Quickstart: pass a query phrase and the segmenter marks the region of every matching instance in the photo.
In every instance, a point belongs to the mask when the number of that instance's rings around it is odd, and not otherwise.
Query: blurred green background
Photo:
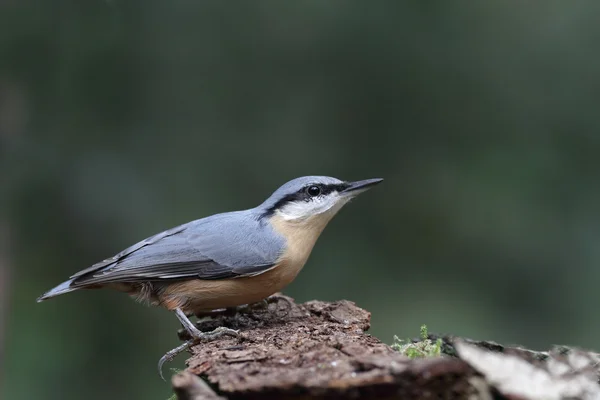
[[[350,299],[372,312],[372,333],[390,344],[394,334],[415,337],[422,322],[431,330],[543,349],[557,342],[599,349],[600,315],[597,310],[600,275],[600,34],[598,2],[369,2],[307,1],[300,2],[94,1],[6,1],[0,2],[0,194],[0,295],[1,397],[8,399],[166,399],[171,389],[157,377],[156,362],[165,351],[177,345],[178,320],[165,310],[140,306],[122,294],[109,291],[78,292],[37,305],[36,297],[77,271],[163,229],[218,212],[254,207],[285,181],[300,175],[329,175],[351,180],[383,176],[385,182],[344,209],[323,233],[306,267],[286,292],[300,301]],[[169,366],[183,367],[184,356]]]

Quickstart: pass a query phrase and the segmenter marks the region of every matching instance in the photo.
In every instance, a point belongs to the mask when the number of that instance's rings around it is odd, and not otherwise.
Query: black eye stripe
[[[261,217],[266,217],[272,215],[277,209],[281,209],[285,204],[296,201],[310,201],[316,199],[308,195],[306,191],[308,187],[314,186],[318,186],[321,190],[320,196],[325,196],[335,191],[340,192],[349,187],[349,184],[344,183],[332,184],[324,184],[315,183],[306,185],[296,192],[295,193],[291,193],[285,196],[278,201],[265,212]]]
[[[339,184],[311,184],[307,185],[298,191],[298,193],[302,193],[306,191],[307,188],[313,186],[317,186],[321,188],[321,193],[322,195],[326,195],[332,193],[333,191],[337,191],[339,192],[349,187],[349,185],[345,183],[341,183]]]

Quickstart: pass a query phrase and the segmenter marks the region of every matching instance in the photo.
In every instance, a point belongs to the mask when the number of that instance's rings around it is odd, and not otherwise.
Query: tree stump
[[[191,347],[192,356],[187,361],[187,371],[173,377],[174,389],[179,399],[407,399],[558,399],[565,398],[600,399],[600,387],[597,383],[599,358],[597,354],[573,349],[550,352],[536,352],[516,347],[505,347],[492,342],[479,342],[447,336],[441,338],[444,356],[419,359],[410,359],[366,332],[370,327],[370,313],[345,300],[330,303],[318,301],[296,304],[290,297],[276,296],[266,309],[231,315],[218,315],[211,320],[198,323],[198,328],[206,331],[222,326],[240,330],[239,338],[225,337]],[[187,339],[184,331],[180,331],[180,338]]]

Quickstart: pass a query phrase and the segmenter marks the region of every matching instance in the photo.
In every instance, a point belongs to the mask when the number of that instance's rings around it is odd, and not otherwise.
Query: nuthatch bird
[[[246,210],[218,214],[184,224],[149,237],[117,254],[73,275],[67,280],[38,298],[38,302],[79,289],[108,287],[128,293],[137,300],[164,307],[173,312],[193,339],[169,352],[159,361],[159,372],[163,363],[201,339],[212,338],[224,335],[236,335],[237,331],[222,327],[210,332],[200,332],[186,315],[259,302],[282,289],[293,281],[306,262],[318,237],[332,217],[352,198],[383,180],[371,179],[353,182],[345,182],[332,177],[308,176],[294,179],[284,184],[259,206]]]

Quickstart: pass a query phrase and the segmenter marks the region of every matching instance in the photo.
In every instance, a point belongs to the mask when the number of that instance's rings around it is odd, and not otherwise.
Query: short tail
[[[74,279],[69,280],[64,282],[52,289],[45,293],[37,299],[37,302],[40,302],[56,296],[60,295],[79,289],[79,287],[75,287],[71,286]]]

